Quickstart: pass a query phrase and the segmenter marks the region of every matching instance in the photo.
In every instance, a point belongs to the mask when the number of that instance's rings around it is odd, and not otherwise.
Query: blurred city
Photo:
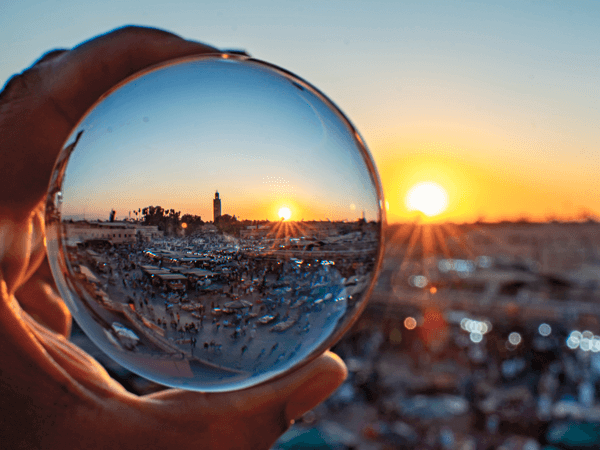
[[[396,448],[473,450],[486,449],[518,450],[596,448],[600,445],[600,405],[597,401],[600,375],[600,306],[600,224],[589,218],[585,221],[532,223],[528,221],[453,225],[419,223],[389,225],[386,231],[386,252],[376,288],[363,315],[333,350],[343,358],[349,369],[348,379],[328,400],[300,419],[273,448],[389,449]],[[72,339],[105,364],[109,372],[131,390],[142,395],[162,388],[130,373],[93,348],[82,333],[75,328]]]
[[[382,273],[367,310],[350,333],[332,349],[346,361],[350,374],[348,380],[329,400],[301,419],[275,448],[440,449],[518,449],[529,450],[546,449],[597,448],[600,443],[600,406],[597,401],[600,369],[600,344],[598,314],[600,224],[591,221],[560,223],[503,222],[462,225],[411,224],[390,226],[387,231],[387,246]],[[303,447],[302,442],[313,442]]]

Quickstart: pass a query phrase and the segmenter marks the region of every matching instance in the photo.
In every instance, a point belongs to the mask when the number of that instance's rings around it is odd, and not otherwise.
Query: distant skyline
[[[534,220],[575,218],[589,214],[600,217],[600,108],[600,3],[592,1],[457,2],[435,1],[411,2],[380,1],[282,2],[259,0],[243,4],[227,0],[212,5],[182,0],[168,2],[130,0],[85,4],[73,0],[40,2],[26,1],[0,3],[0,39],[4,44],[0,50],[0,83],[24,69],[50,48],[69,47],[126,23],[153,26],[223,48],[245,49],[255,57],[282,66],[311,82],[336,102],[361,132],[377,164],[389,207],[388,222],[408,221],[415,215],[405,207],[406,193],[417,183],[429,181],[442,185],[448,192],[448,209],[437,219],[459,221],[517,219],[524,216]],[[275,173],[289,189],[303,189],[297,180]],[[210,207],[210,191],[223,188],[216,183],[205,192]]]

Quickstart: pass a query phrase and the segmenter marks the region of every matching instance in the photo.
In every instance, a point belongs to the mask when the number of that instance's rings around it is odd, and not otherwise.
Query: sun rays
[[[266,246],[264,251],[277,251],[284,247],[291,246],[292,241],[296,247],[302,247],[303,243],[300,239],[312,242],[326,237],[326,233],[317,226],[310,222],[298,221],[291,221],[283,216],[281,209],[279,213],[282,220],[276,222],[272,222],[267,225],[269,228],[264,241]]]
[[[429,299],[435,302],[440,294],[440,287],[448,287],[454,284],[464,284],[470,275],[464,271],[454,269],[461,264],[467,268],[476,267],[478,261],[485,256],[489,246],[504,247],[506,242],[487,230],[485,226],[477,224],[430,223],[418,221],[390,227],[386,240],[388,244],[387,255],[398,262],[391,274],[391,284],[400,302],[407,301],[409,297],[417,296],[421,302]],[[415,276],[420,277],[418,285],[411,281]],[[448,264],[441,265],[440,260]],[[487,244],[481,245],[481,240]]]

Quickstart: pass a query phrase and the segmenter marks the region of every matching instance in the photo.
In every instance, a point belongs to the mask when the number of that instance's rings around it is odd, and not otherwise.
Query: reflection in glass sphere
[[[330,101],[303,80],[268,64],[235,55],[213,55],[174,62],[136,75],[107,94],[92,108],[73,131],[60,154],[49,189],[46,217],[48,255],[59,290],[77,322],[97,345],[118,362],[138,374],[165,385],[203,391],[221,391],[245,388],[282,374],[320,354],[338,339],[363,309],[375,278],[382,252],[382,192],[374,164],[355,129]]]

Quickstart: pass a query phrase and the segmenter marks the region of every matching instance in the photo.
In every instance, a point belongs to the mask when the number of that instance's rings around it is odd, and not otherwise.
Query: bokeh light
[[[411,330],[415,329],[417,325],[417,322],[415,318],[411,317],[407,317],[404,321],[404,325],[406,329]]]

